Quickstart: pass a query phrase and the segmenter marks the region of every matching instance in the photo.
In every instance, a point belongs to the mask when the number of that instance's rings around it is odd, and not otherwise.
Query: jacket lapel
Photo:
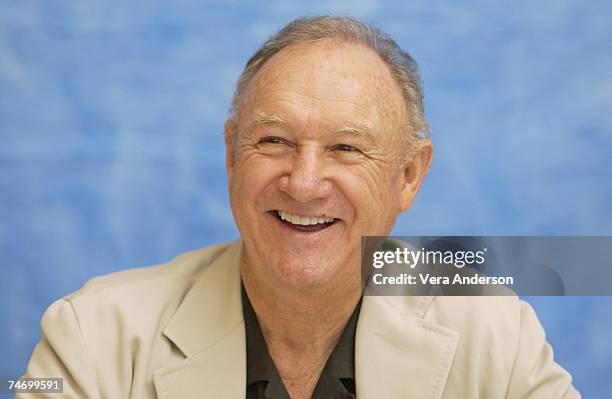
[[[240,289],[239,261],[241,246],[241,242],[236,242],[215,259],[190,291],[164,331],[164,335],[173,342],[186,357],[181,363],[154,371],[155,387],[159,398],[171,399],[216,398],[243,399],[245,395],[246,369],[246,353],[244,325]]]
[[[454,355],[459,334],[455,331],[422,318],[434,297],[428,296],[404,296],[386,297],[365,295],[363,301],[356,336],[356,369],[357,397],[362,399],[379,398],[401,399],[424,398],[439,399],[442,395]]]

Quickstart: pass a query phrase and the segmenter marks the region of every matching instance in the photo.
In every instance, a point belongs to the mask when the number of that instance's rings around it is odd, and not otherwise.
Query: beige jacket
[[[124,271],[93,279],[80,290],[50,305],[41,322],[43,338],[34,351],[25,377],[64,377],[64,398],[143,398],[178,399],[213,398],[244,399],[246,378],[245,335],[241,299],[239,268],[240,242],[216,246],[185,254],[162,266]],[[570,375],[556,364],[539,322],[530,306],[514,297],[384,297],[366,296],[363,301],[356,334],[356,386],[358,399],[411,398],[417,399],[458,398],[528,398],[532,399],[579,398],[579,394],[572,388]],[[40,394],[19,394],[17,398],[45,397]]]

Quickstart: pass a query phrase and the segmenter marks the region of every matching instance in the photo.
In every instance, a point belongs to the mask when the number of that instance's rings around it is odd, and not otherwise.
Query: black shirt
[[[246,399],[291,399],[279,375],[276,367],[268,351],[267,346],[254,311],[243,286],[242,291],[242,299],[246,333],[247,361],[247,376]],[[312,395],[312,399],[355,399],[354,349],[355,333],[361,302],[358,303],[342,334],[339,342],[328,359]]]

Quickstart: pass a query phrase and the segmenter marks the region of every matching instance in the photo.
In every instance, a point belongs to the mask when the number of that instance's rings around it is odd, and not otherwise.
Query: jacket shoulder
[[[223,243],[181,254],[166,263],[151,266],[128,269],[119,271],[105,275],[95,277],[85,283],[81,289],[64,297],[66,301],[75,302],[84,301],[89,297],[102,295],[108,297],[121,296],[122,293],[128,294],[127,300],[135,298],[137,293],[144,293],[155,288],[157,297],[168,291],[174,291],[178,288],[188,288],[192,283],[200,278],[206,271],[208,266],[222,253],[230,247],[231,243]]]
[[[236,243],[217,245],[180,255],[166,264],[118,272],[92,279],[79,290],[53,303],[46,311],[41,321],[42,337],[31,358],[25,375],[30,377],[65,376],[64,396],[69,398],[86,397],[155,397],[152,375],[157,368],[180,361],[184,358],[164,335],[163,330],[195,283],[203,280],[213,264]],[[227,258],[225,262],[232,262],[235,258]]]
[[[210,265],[233,244],[226,243],[212,246],[183,254],[164,264],[148,267],[130,269],[94,278],[86,283],[81,289],[63,298],[60,302],[66,302],[71,305],[83,336],[95,340],[106,336],[105,331],[115,331],[115,340],[129,339],[135,337],[139,339],[159,339],[163,329],[180,305],[187,294],[197,281],[205,277]],[[43,316],[43,329],[46,320]]]

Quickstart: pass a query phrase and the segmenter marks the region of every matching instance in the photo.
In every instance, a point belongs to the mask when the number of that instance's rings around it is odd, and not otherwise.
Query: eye
[[[276,145],[281,144],[285,144],[288,142],[287,141],[279,137],[275,137],[273,136],[271,137],[266,137],[259,140],[259,143],[262,144],[272,144]]]
[[[344,152],[359,152],[359,150],[357,148],[350,145],[344,144],[337,144],[333,149],[337,151]]]

